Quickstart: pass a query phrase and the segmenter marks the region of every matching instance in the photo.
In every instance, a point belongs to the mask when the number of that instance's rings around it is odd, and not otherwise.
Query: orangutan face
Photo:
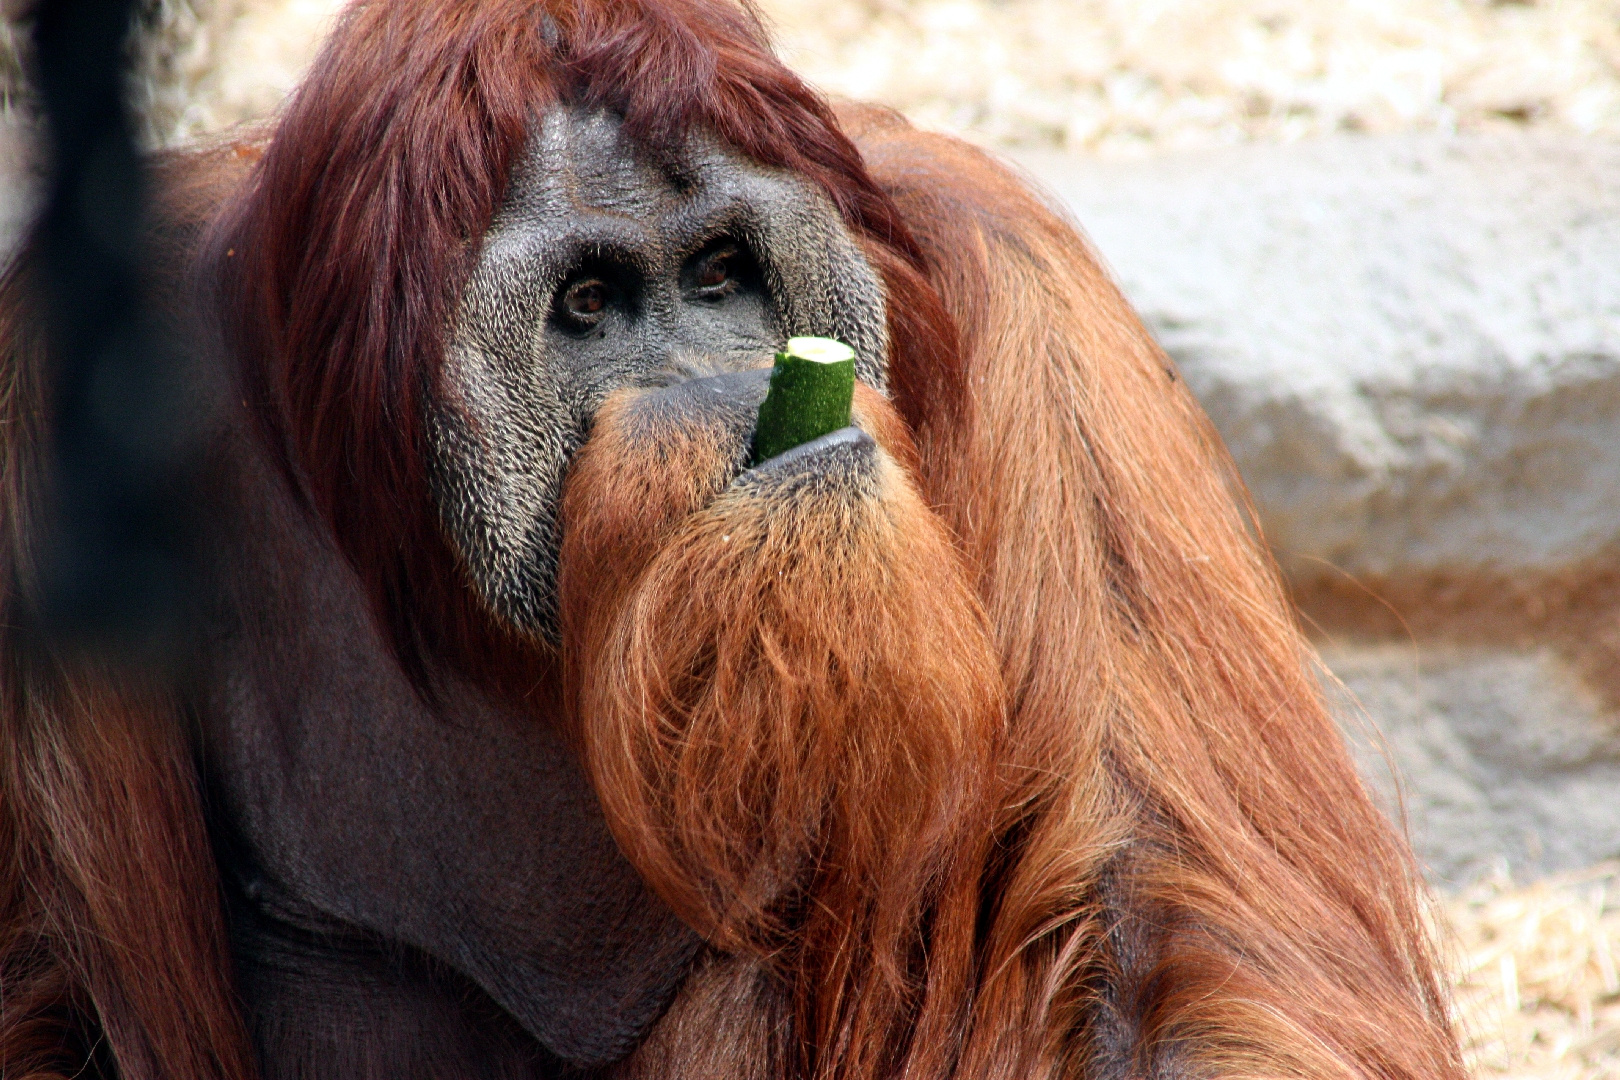
[[[810,334],[840,338],[855,348],[859,378],[881,389],[887,344],[883,287],[827,198],[804,178],[763,168],[705,137],[692,137],[678,153],[657,156],[640,149],[612,115],[559,106],[546,114],[482,243],[477,266],[462,296],[442,397],[433,424],[439,501],[447,524],[482,596],[496,614],[533,633],[554,636],[559,497],[566,463],[589,434],[596,409],[617,388],[664,385],[706,375],[702,397],[687,391],[688,407],[731,417],[740,467],[764,384],[762,376],[733,374],[760,368],[788,336]]]

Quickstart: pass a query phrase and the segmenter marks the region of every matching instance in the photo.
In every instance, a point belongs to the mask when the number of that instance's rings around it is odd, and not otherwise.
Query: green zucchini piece
[[[848,345],[830,338],[798,337],[789,339],[784,350],[777,354],[767,396],[759,408],[755,437],[753,464],[757,464],[828,433],[850,425],[854,382],[854,352]]]

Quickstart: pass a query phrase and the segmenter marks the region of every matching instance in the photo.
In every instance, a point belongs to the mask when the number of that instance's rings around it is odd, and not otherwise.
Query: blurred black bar
[[[158,331],[143,292],[147,176],[135,140],[127,98],[127,44],[137,5],[133,0],[43,0],[36,12],[36,71],[53,171],[38,238],[40,294],[48,322],[53,450],[48,517],[40,538],[36,626],[54,647],[88,648],[149,661],[163,659],[178,643],[191,579],[186,511],[189,467],[177,353]]]

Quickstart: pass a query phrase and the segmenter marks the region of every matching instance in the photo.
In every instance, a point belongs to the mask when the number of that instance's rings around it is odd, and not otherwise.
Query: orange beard
[[[721,418],[669,407],[663,391],[621,391],[604,406],[567,482],[559,589],[573,734],[619,844],[651,886],[718,949],[763,957],[791,991],[797,1038],[814,1046],[822,1070],[901,1059],[912,1038],[949,1041],[950,1016],[965,1008],[978,889],[991,831],[991,771],[1002,715],[1001,677],[986,623],[954,543],[918,494],[907,465],[916,457],[902,423],[882,396],[861,387],[855,420],[878,444],[817,451],[813,461],[791,454],[737,475],[746,446]]]

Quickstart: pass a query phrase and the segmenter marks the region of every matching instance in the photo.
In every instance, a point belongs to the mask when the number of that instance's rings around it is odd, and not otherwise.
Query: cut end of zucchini
[[[845,343],[829,338],[798,337],[789,339],[785,349],[777,355],[767,396],[759,410],[754,443],[754,465],[850,424],[854,382],[854,351]]]
[[[783,353],[778,354],[779,364],[784,355],[821,364],[841,363],[846,361],[853,363],[855,356],[854,350],[848,345],[835,339],[819,337],[796,337],[788,339]]]

